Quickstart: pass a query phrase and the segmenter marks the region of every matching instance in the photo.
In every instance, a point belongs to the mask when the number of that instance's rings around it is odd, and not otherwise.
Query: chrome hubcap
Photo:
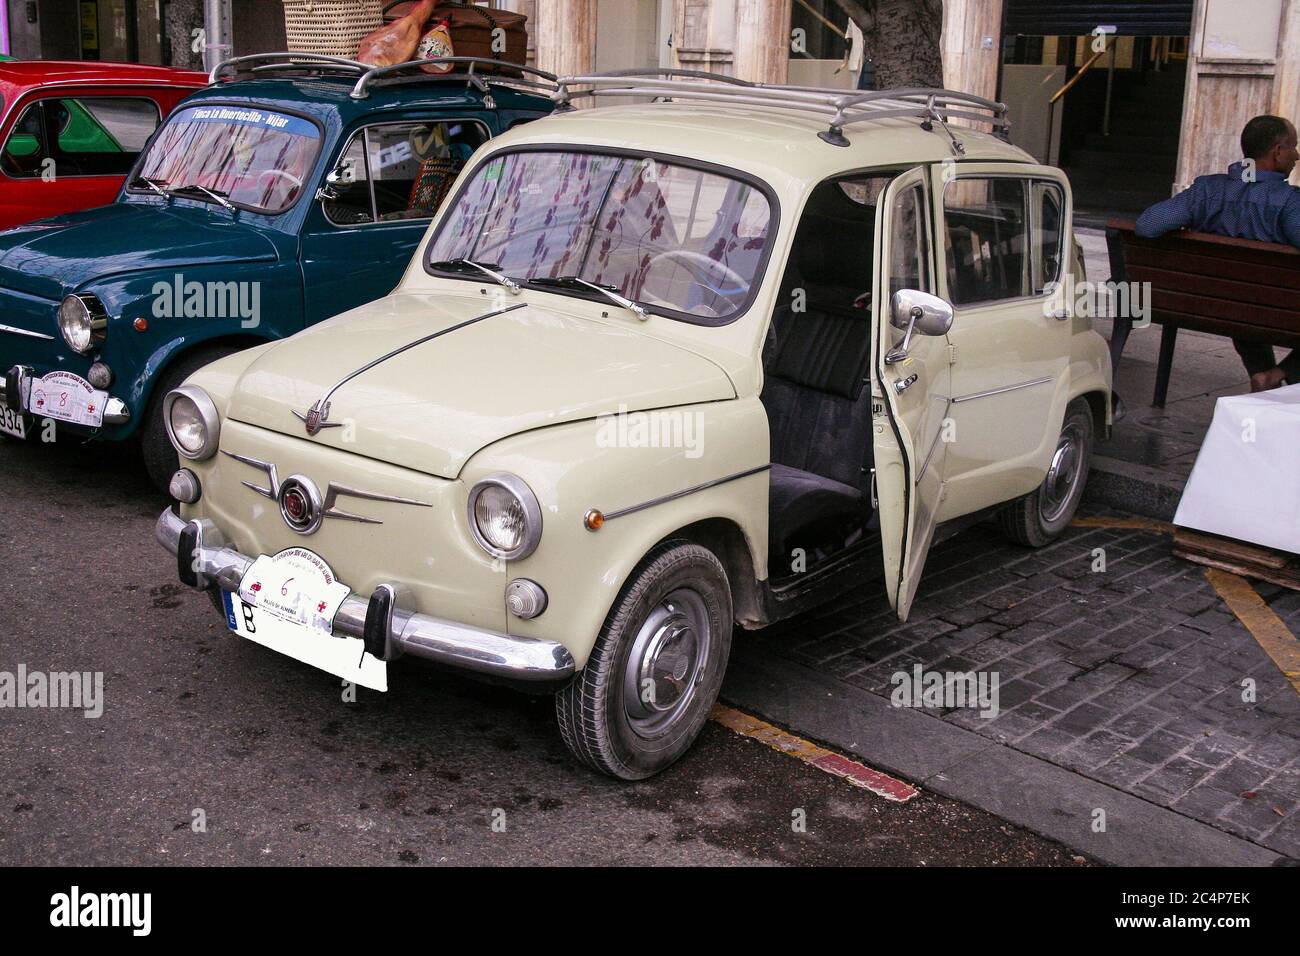
[[[632,729],[642,737],[659,736],[669,731],[689,709],[704,673],[712,638],[706,606],[698,593],[687,587],[673,592],[651,610],[633,642],[624,673],[624,693],[625,707]]]
[[[1079,426],[1071,424],[1062,432],[1042,487],[1039,510],[1043,521],[1050,523],[1059,518],[1066,508],[1079,478],[1083,459],[1083,438]]]

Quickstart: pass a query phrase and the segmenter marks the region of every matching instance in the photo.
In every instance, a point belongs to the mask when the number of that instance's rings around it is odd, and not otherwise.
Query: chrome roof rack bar
[[[833,145],[849,145],[842,132],[846,125],[895,118],[918,118],[928,132],[937,121],[948,135],[953,152],[960,155],[964,149],[946,124],[953,117],[991,125],[994,131],[1005,136],[1009,128],[1006,105],[959,91],[928,88],[864,91],[753,83],[725,76],[693,70],[630,70],[561,77],[553,97],[559,111],[570,109],[573,96],[651,96],[655,98],[739,104],[796,110],[829,117],[829,128],[818,135]]]
[[[419,60],[383,67],[365,67],[365,72],[358,80],[351,94],[353,99],[362,99],[368,96],[368,87],[376,81],[389,78],[416,70],[418,74],[415,79],[424,78],[430,80],[449,80],[466,79],[486,94],[488,84],[521,86],[542,90],[553,96],[558,89],[557,79],[555,75],[539,69],[485,57],[461,56],[451,56]],[[430,74],[418,68],[432,63],[468,64],[469,68],[466,72],[450,72],[442,74]],[[476,72],[474,68],[480,65],[489,66],[496,69],[518,72],[522,76],[516,77]],[[540,77],[541,82],[525,79],[524,74]]]
[[[253,54],[222,61],[215,66],[209,75],[209,84],[216,84],[219,80],[224,69],[233,68],[235,73],[241,72],[241,67],[256,72],[269,71],[334,70],[351,73],[362,74],[371,67],[357,61],[345,58],[309,53],[276,52]]]

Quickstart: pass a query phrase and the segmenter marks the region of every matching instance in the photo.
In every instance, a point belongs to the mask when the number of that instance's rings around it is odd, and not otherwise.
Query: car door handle
[[[1064,321],[1070,319],[1070,312],[1066,309],[1060,309],[1050,313],[1051,317],[1059,321]]]
[[[894,387],[898,393],[904,392],[913,384],[918,380],[918,373],[913,373],[905,378],[894,383]]]

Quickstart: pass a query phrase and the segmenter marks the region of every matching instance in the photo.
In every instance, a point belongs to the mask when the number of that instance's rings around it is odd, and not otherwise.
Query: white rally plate
[[[70,372],[55,371],[38,378],[31,379],[28,397],[28,411],[33,415],[96,428],[102,425],[105,404],[109,397],[107,393],[95,389],[88,381]]]
[[[331,634],[332,619],[351,589],[337,580],[328,564],[316,554],[304,548],[290,548],[270,557],[261,555],[249,568],[241,580],[238,593],[222,592],[229,629],[238,635],[351,682],[379,691],[387,691],[387,663],[365,651],[363,639]]]
[[[21,439],[26,438],[25,421],[23,414],[18,410],[9,408],[5,403],[2,396],[0,396],[0,432]]]

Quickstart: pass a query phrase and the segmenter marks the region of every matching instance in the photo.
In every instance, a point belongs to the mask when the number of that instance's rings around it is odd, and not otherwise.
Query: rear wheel
[[[1042,547],[1057,539],[1071,522],[1080,502],[1089,471],[1094,430],[1091,408],[1085,399],[1079,398],[1071,402],[1067,408],[1058,442],[1043,483],[1031,493],[1011,503],[999,515],[1002,530],[1013,542],[1032,547]]]
[[[580,761],[595,770],[626,781],[646,778],[668,767],[688,750],[708,718],[718,693],[729,654],[732,629],[732,605],[726,573],[716,556],[706,548],[679,539],[657,546],[640,564],[612,608],[585,668],[556,696],[557,717],[563,741]]]
[[[238,350],[230,346],[212,346],[197,349],[180,357],[166,370],[156,386],[140,431],[141,450],[146,470],[153,484],[160,490],[167,494],[171,478],[179,468],[179,457],[168,436],[163,416],[163,401],[169,392],[179,386],[198,369]]]

